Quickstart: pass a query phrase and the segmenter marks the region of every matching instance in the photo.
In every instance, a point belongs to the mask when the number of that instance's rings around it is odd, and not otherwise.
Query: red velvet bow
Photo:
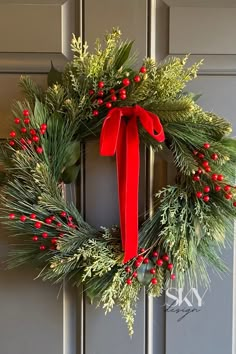
[[[165,138],[163,128],[158,117],[154,114],[137,105],[132,107],[123,107],[111,109],[105,119],[103,125],[100,138],[100,154],[103,156],[113,156],[116,152],[117,166],[118,187],[120,218],[120,222],[122,245],[124,252],[124,264],[132,258],[137,256],[138,250],[138,199],[139,177],[140,160],[139,155],[139,141],[137,117],[144,128],[157,142],[163,142]]]

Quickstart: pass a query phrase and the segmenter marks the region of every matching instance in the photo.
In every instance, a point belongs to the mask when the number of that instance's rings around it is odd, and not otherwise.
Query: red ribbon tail
[[[137,256],[138,250],[138,197],[139,175],[139,167],[140,163],[139,154],[139,140],[137,124],[135,115],[128,121],[127,125],[123,120],[120,127],[120,134],[117,147],[117,165],[118,181],[120,217],[122,241],[122,245],[124,250],[124,258],[123,263],[127,262],[131,259]]]

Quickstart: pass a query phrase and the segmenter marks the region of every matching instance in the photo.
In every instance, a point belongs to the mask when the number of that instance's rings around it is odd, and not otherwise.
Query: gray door
[[[146,55],[151,55],[161,59],[170,54],[182,55],[189,52],[193,53],[193,60],[205,56],[207,61],[200,74],[200,78],[189,86],[191,90],[204,93],[201,103],[205,108],[222,114],[234,122],[236,84],[235,75],[235,46],[233,45],[236,33],[235,24],[236,10],[232,1],[162,0],[66,0],[0,0],[0,105],[1,119],[0,138],[6,138],[11,123],[10,106],[11,100],[20,97],[17,83],[21,73],[30,73],[37,82],[46,87],[46,75],[50,66],[50,59],[59,69],[70,58],[69,45],[72,32],[88,40],[91,46],[95,38],[115,26],[119,26],[126,37],[135,40],[140,59]],[[234,301],[234,280],[232,272],[223,281],[213,275],[212,288],[206,293],[200,311],[189,315],[179,323],[176,312],[166,313],[163,305],[168,299],[163,298],[153,301],[141,293],[135,324],[135,333],[132,340],[128,337],[126,327],[117,310],[106,316],[101,309],[97,309],[86,301],[80,289],[72,289],[66,284],[61,288],[33,279],[37,273],[27,268],[8,272],[0,271],[0,354],[116,354],[120,353],[143,354],[227,354],[234,353]],[[116,174],[114,158],[100,158],[98,150],[98,141],[93,141],[86,144],[84,161],[85,177],[81,186],[82,211],[89,222],[99,227],[113,224],[118,222]],[[168,159],[164,161],[157,157],[146,153],[143,148],[141,167],[140,210],[144,210],[146,203],[151,204],[151,195],[168,177]],[[1,230],[0,252],[3,261],[7,252],[7,235]],[[225,257],[231,269],[233,269],[233,251],[225,249]],[[75,188],[68,190],[67,198],[74,198]],[[152,165],[155,170],[153,182]],[[206,289],[199,289],[201,295]]]

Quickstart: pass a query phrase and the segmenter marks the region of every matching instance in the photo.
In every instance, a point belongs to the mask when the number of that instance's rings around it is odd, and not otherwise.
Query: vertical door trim
[[[235,354],[236,352],[236,340],[235,336],[236,326],[236,245],[235,238],[234,236],[233,250],[233,295],[232,314],[233,312],[232,321],[232,354]],[[236,226],[236,222],[234,222],[234,235],[235,235]]]
[[[154,58],[156,57],[156,9],[157,5],[156,0],[147,0],[147,56]],[[154,174],[154,162],[155,156],[154,152],[152,148],[146,150],[146,206],[148,213],[149,217],[151,217],[153,213],[153,190],[154,182],[153,184]],[[145,298],[145,354],[154,354],[153,341],[153,312],[154,308],[153,303],[153,297],[146,295]]]
[[[71,284],[68,284],[66,278],[63,283],[63,350],[63,354],[85,354],[85,297],[82,287],[76,288],[72,288]],[[77,207],[80,211],[83,217],[85,217],[85,187],[84,148],[82,144],[81,151],[81,170],[80,177],[78,182],[79,186],[79,192],[76,183],[76,185],[71,186],[70,197],[71,201],[76,204]],[[75,35],[80,37],[84,42],[84,14],[85,0],[75,0]]]

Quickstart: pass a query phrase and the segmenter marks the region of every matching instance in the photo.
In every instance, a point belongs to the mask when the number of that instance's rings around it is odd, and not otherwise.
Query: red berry
[[[217,180],[219,181],[223,181],[224,180],[224,176],[221,174],[219,174]]]
[[[11,131],[9,135],[11,135],[9,136],[14,138],[16,136],[16,132],[15,131]]]
[[[202,153],[199,153],[198,156],[201,160],[202,159],[206,156]]]
[[[226,192],[230,191],[231,187],[228,185],[227,184],[224,188],[224,189]]]
[[[167,266],[168,269],[171,270],[173,269],[174,265],[171,263],[170,262]]]
[[[57,238],[52,238],[51,241],[52,244],[56,245],[57,241]]]
[[[129,86],[130,84],[130,80],[128,78],[124,78],[122,81],[122,84],[125,86]]]
[[[133,81],[137,83],[141,81],[141,79],[139,75],[136,75],[133,80],[135,80]]]
[[[132,275],[135,279],[138,275],[138,274],[135,270]]]
[[[149,259],[148,258],[144,258],[143,262],[144,264],[148,264],[149,263]]]
[[[132,283],[132,279],[130,278],[129,277],[126,281],[127,285],[131,285]]]
[[[32,139],[33,139],[34,142],[38,142],[39,141],[39,137],[36,135],[34,135]]]
[[[71,217],[70,215],[68,218],[69,221],[72,221],[73,219],[72,215]]]
[[[35,222],[35,225],[34,223],[35,228],[37,228],[38,229],[42,227],[42,223],[40,222]]]
[[[115,92],[116,92],[114,88],[113,88],[109,90],[110,94],[115,94]]]
[[[94,110],[92,114],[94,115],[92,116],[98,116],[99,114],[98,110]]]
[[[20,141],[21,144],[25,144],[26,142],[24,138],[21,138]]]
[[[211,167],[210,166],[206,166],[205,169],[206,172],[211,172]]]
[[[154,251],[152,255],[154,257],[158,257],[158,252],[156,251]]]
[[[32,239],[34,242],[38,241],[38,236],[34,235],[32,238]]]
[[[128,265],[125,269],[125,270],[127,273],[131,272],[131,269]]]
[[[44,239],[48,238],[48,233],[44,232],[43,231],[42,236]]]
[[[176,275],[175,274],[171,274],[170,278],[173,280],[177,279],[176,278]]]
[[[197,192],[196,193],[196,197],[200,199],[201,197],[202,199],[203,193],[199,191]]]
[[[198,155],[199,152],[197,150],[193,150],[193,155],[196,155],[194,156]]]
[[[59,233],[59,237],[62,237],[60,238],[64,237],[64,234],[63,233]]]
[[[144,253],[145,252],[145,248],[140,248],[140,253]]]
[[[45,245],[40,245],[40,250],[43,251],[47,248],[46,247]]]
[[[212,174],[211,178],[214,182],[215,181],[218,179],[218,175],[216,174]]]
[[[207,195],[206,194],[203,198],[204,202],[208,202],[210,199],[211,198]]]
[[[28,139],[27,142],[28,145],[31,145],[32,144],[32,140]]]
[[[30,129],[30,134],[32,135],[36,135],[36,133],[35,129]]]
[[[169,256],[166,254],[161,258],[165,261],[168,261],[169,260]]]
[[[211,192],[210,191],[210,187],[209,186],[205,186],[204,188],[204,192],[207,193]]]
[[[147,70],[146,67],[142,66],[139,71],[142,73],[146,73]]]
[[[64,211],[63,211],[59,214],[63,217],[66,217],[67,215],[68,214]]]
[[[136,268],[137,267],[138,268],[141,264],[141,262],[137,260],[136,260],[134,264]]]
[[[25,124],[29,124],[30,123],[30,119],[29,118],[25,118],[24,121]]]
[[[30,219],[36,219],[36,214],[32,214],[34,213],[30,214]]]
[[[144,259],[144,257],[143,256],[139,256],[137,260],[139,263],[142,263]]]
[[[112,107],[112,103],[111,102],[107,102],[106,104],[106,108],[110,109]]]
[[[11,220],[15,219],[15,214],[11,213],[10,215],[9,213],[9,219]]]
[[[62,223],[58,222],[56,225],[58,228],[62,226]]]
[[[113,96],[112,94],[111,99],[114,103],[117,99],[118,98],[114,95]]]
[[[163,260],[162,259],[158,259],[156,262],[156,263],[158,266],[162,266],[163,264]]]
[[[204,167],[208,167],[209,163],[207,160],[204,160],[202,163],[203,168]]]
[[[215,191],[218,192],[221,190],[221,187],[218,185],[215,186]]]
[[[50,219],[49,217],[45,219],[45,223],[47,224],[51,224],[52,222],[51,217]]]
[[[200,176],[198,175],[194,175],[193,178],[194,181],[200,181]]]
[[[128,97],[125,95],[120,95],[120,99],[123,100],[124,100]]]
[[[25,222],[27,218],[25,215],[21,215],[23,216],[20,216],[20,220],[21,222]]]
[[[157,282],[157,278],[152,278],[151,281],[152,284],[155,285],[156,285],[158,281]]]
[[[198,168],[198,172],[197,170],[198,174],[202,174],[202,172],[203,172],[201,168]]]
[[[40,129],[40,132],[43,136],[46,132],[46,130],[42,129]]]
[[[49,217],[51,218],[50,219],[53,221],[57,218],[53,215]]]
[[[234,201],[233,204],[234,207],[236,207],[236,201]]]
[[[98,100],[97,98],[97,103],[100,105],[104,104],[103,103],[103,101],[100,97]]]
[[[71,222],[67,223],[68,226],[73,228],[74,224]]]
[[[151,274],[155,274],[156,273],[156,269],[155,268],[151,268],[150,271]]]
[[[140,262],[143,262],[144,258],[142,255],[138,257],[138,261]]]
[[[27,131],[28,130],[24,127],[22,127],[21,130],[22,133],[26,133]]]
[[[38,154],[42,154],[43,152],[43,148],[42,147],[38,147],[37,146],[36,151]]]
[[[17,118],[17,116],[14,120],[15,124],[20,124],[20,118]]]
[[[41,124],[40,128],[43,130],[46,130],[47,129],[47,125],[48,124],[45,123]]]
[[[10,146],[14,146],[15,144],[16,143],[12,140],[10,140],[9,143]]]
[[[126,89],[120,89],[119,92],[120,95],[126,95]]]
[[[210,144],[208,143],[206,143],[203,145],[205,149],[209,149],[210,148]]]
[[[89,95],[94,95],[95,91],[91,89],[90,91],[89,89]]]
[[[99,88],[103,88],[104,87],[104,83],[105,82],[102,81],[98,82],[98,86]]]
[[[232,194],[231,193],[227,193],[226,195],[225,193],[225,197],[227,200],[232,199]]]
[[[24,111],[23,109],[23,115],[25,116],[29,116],[29,110],[25,109]]]
[[[218,159],[218,155],[215,153],[214,152],[211,156],[212,161],[213,160],[217,160]]]
[[[98,96],[101,97],[105,96],[104,95],[104,91],[100,90],[98,92]]]

